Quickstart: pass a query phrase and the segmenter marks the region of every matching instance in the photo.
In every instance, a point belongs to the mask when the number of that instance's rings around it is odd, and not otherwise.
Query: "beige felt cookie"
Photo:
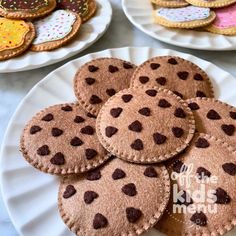
[[[195,6],[203,7],[216,8],[220,8],[226,6],[228,6],[236,2],[236,0],[185,0],[190,4],[191,4]]]
[[[60,185],[58,200],[59,211],[63,220],[70,229],[77,235],[89,236],[94,235],[100,236],[139,235],[151,228],[159,219],[165,209],[169,199],[170,186],[168,173],[165,167],[161,165],[144,165],[130,164],[119,159],[115,158],[100,168],[86,174],[79,176],[64,178]]]
[[[162,88],[166,88],[171,90],[177,95],[184,99],[195,97],[214,97],[214,94],[211,82],[207,74],[199,67],[191,62],[179,57],[171,56],[162,56],[149,59],[139,66],[138,66],[133,75],[131,81],[131,87],[141,86],[145,85],[150,86],[157,86]]]
[[[26,160],[36,168],[47,173],[56,174],[64,174],[81,173],[94,168],[100,165],[108,159],[107,153],[98,141],[95,129],[95,119],[91,114],[87,114],[78,104],[62,104],[49,107],[36,114],[27,124],[23,132],[21,139],[21,150]]]
[[[182,7],[189,5],[185,0],[151,0],[151,2],[159,7],[175,8]]]
[[[235,190],[236,182],[236,154],[231,146],[212,136],[205,134],[199,134],[187,151],[170,163],[167,167],[171,177],[171,197],[167,208],[163,216],[156,226],[157,229],[169,236],[188,236],[199,235],[210,236],[223,235],[232,229],[236,224],[236,194]]]
[[[96,124],[97,132],[100,141],[105,148],[114,155],[120,158],[131,162],[144,163],[154,163],[164,161],[172,157],[186,148],[193,136],[195,129],[193,116],[191,110],[187,107],[187,103],[167,89],[159,89],[156,87],[140,87],[138,88],[132,88],[123,90],[108,100],[102,108],[98,116]]]

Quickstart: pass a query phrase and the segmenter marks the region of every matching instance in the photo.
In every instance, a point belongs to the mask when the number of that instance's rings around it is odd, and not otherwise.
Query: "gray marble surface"
[[[4,74],[0,74],[0,145],[3,139],[5,130],[7,126],[8,122],[21,100],[33,86],[43,78],[50,72],[70,60],[81,56],[85,54],[109,48],[123,47],[128,46],[148,46],[158,48],[168,48],[192,54],[201,58],[208,60],[229,72],[236,77],[236,51],[222,52],[212,52],[186,49],[173,46],[157,41],[153,39],[136,29],[126,18],[122,10],[120,0],[111,0],[113,11],[113,18],[109,29],[101,39],[88,49],[72,58],[56,64],[47,67],[24,72]],[[17,235],[5,208],[0,193],[0,236],[13,236]]]

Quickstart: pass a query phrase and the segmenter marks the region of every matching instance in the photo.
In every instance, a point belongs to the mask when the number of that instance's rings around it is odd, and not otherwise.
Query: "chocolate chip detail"
[[[203,81],[203,78],[201,74],[197,73],[194,75],[194,80],[201,81]]]
[[[141,76],[140,75],[139,80],[142,84],[146,84],[149,80],[149,77],[145,76]]]
[[[124,68],[127,69],[132,69],[133,67],[134,66],[128,63],[124,62],[123,65]]]
[[[133,122],[128,126],[129,131],[130,130],[136,132],[141,132],[143,128],[141,123],[137,120]]]
[[[89,135],[93,135],[95,132],[95,131],[93,127],[88,125],[89,126],[86,126],[82,128],[81,128],[80,132],[83,134]]]
[[[111,88],[112,89],[107,89],[106,91],[107,95],[111,97],[112,96],[116,94],[116,93],[115,89]]]
[[[192,199],[189,195],[185,190],[181,190],[183,191],[183,194],[180,196],[185,200],[181,201],[179,198],[176,203],[179,205],[183,205],[188,206],[192,204],[193,204],[193,200]]]
[[[151,63],[150,66],[151,69],[154,70],[158,69],[160,66],[160,64],[156,63]]]
[[[84,194],[84,202],[87,204],[91,204],[95,199],[99,197],[99,196],[96,192],[92,191],[86,191]]]
[[[188,78],[189,74],[187,71],[181,71],[177,73],[177,76],[182,80],[186,80]]]
[[[226,124],[222,124],[221,127],[221,128],[224,132],[226,134],[229,136],[235,135],[234,134],[235,130],[235,126],[231,124],[227,125]]]
[[[131,94],[125,94],[123,95],[122,96],[122,100],[126,103],[130,102],[133,97]]]
[[[48,122],[54,119],[54,116],[50,113],[46,115],[42,118],[43,121],[47,121]]]
[[[210,177],[211,176],[211,172],[206,169],[203,167],[198,167],[197,171],[195,172],[198,174],[198,178],[201,179],[205,179],[206,177]]]
[[[160,77],[156,79],[156,82],[160,85],[164,86],[165,85],[167,80],[166,79],[165,77]]]
[[[93,65],[89,65],[88,68],[89,72],[96,72],[99,68]]]
[[[107,227],[108,223],[108,221],[106,217],[99,213],[97,213],[94,218],[93,221],[93,227],[94,229],[98,229]]]
[[[207,219],[206,215],[202,212],[199,213],[197,212],[195,213],[191,216],[190,220],[197,225],[202,226],[206,226],[207,224]]]
[[[131,145],[130,144],[131,148],[138,151],[143,150],[144,146],[143,148],[143,144],[142,140],[138,139],[136,139]]]
[[[49,155],[50,153],[49,147],[46,145],[41,146],[39,149],[38,147],[37,153],[38,155],[43,156]]]
[[[223,170],[227,173],[232,176],[235,176],[236,174],[236,164],[232,163],[226,163],[222,165]]]
[[[212,109],[208,111],[207,115],[206,115],[208,119],[214,120],[218,120],[222,118],[221,117],[215,110]]]
[[[174,172],[179,173],[181,173],[187,171],[188,167],[181,161],[179,160],[175,160],[173,163],[172,167]]]
[[[215,203],[220,204],[226,204],[230,203],[231,199],[230,197],[225,190],[219,187],[219,188],[216,189],[216,193],[215,193],[217,200],[216,199]]]
[[[126,214],[127,220],[131,223],[135,223],[141,218],[142,214],[141,210],[131,207],[127,207],[129,208],[126,208]]]
[[[71,106],[67,105],[65,106],[64,106],[60,109],[62,110],[68,112],[73,110]]]
[[[92,181],[99,180],[101,178],[101,174],[100,170],[94,170],[89,172],[88,171],[86,178],[87,180]]]
[[[51,158],[50,162],[55,165],[61,165],[65,164],[65,159],[63,153],[59,152],[57,153]]]
[[[112,178],[115,180],[121,179],[126,177],[126,174],[122,169],[116,168],[112,175]]]
[[[177,59],[171,58],[169,60],[168,58],[168,63],[174,65],[178,64],[179,63],[175,60]]]
[[[63,130],[62,130],[58,128],[52,128],[51,133],[53,137],[57,137],[63,134]]]
[[[196,142],[195,141],[195,146],[198,148],[206,148],[210,146],[209,142],[204,138],[198,138]]]
[[[111,65],[109,65],[108,69],[110,73],[114,73],[118,71],[119,71],[118,67]]]
[[[85,121],[85,119],[84,118],[80,116],[76,116],[74,120],[75,123],[81,123]]]
[[[83,141],[77,137],[74,137],[70,142],[71,145],[74,146],[81,146],[83,143]]]
[[[138,111],[141,115],[146,116],[150,116],[151,110],[147,107],[143,107],[145,108],[142,108]]]
[[[206,94],[203,92],[198,90],[196,93],[196,97],[206,97]]]
[[[122,192],[127,195],[130,196],[134,196],[138,193],[137,192],[135,184],[131,183],[127,184],[122,187]]]
[[[189,103],[188,106],[191,110],[196,110],[200,109],[199,105],[197,103],[193,102],[191,103]]]
[[[69,198],[75,194],[76,192],[76,190],[73,185],[68,185],[65,190],[63,194],[63,198],[67,199],[68,198]]]
[[[110,111],[111,116],[115,118],[119,117],[123,110],[121,107],[116,107],[118,108],[112,108]]]
[[[176,108],[175,112],[174,113],[175,116],[179,118],[186,118],[186,114],[184,110],[181,108]]]
[[[165,99],[160,99],[158,105],[159,107],[166,108],[171,107],[171,104]]]
[[[159,145],[165,143],[165,142],[167,138],[166,136],[161,134],[157,132],[153,134],[153,138],[155,143]]]
[[[236,119],[236,112],[231,112],[229,113],[231,118],[234,119]]]
[[[155,97],[157,93],[158,92],[154,89],[148,89],[150,90],[146,90],[146,94],[152,97]]]
[[[173,91],[173,93],[181,98],[183,98],[183,95],[177,91]]]
[[[86,149],[85,151],[85,155],[87,160],[91,160],[92,159],[98,155],[98,152],[96,150],[92,149]]]
[[[100,98],[96,95],[92,95],[89,100],[89,103],[95,105],[93,104],[98,104],[102,102],[102,99]]]
[[[38,126],[32,126],[30,129],[30,134],[35,134],[40,131],[42,130],[42,128]]]
[[[173,133],[175,137],[179,138],[183,136],[184,132],[185,131],[181,128],[177,127],[173,127],[172,130]]]
[[[146,168],[144,172],[144,175],[151,178],[155,178],[159,176],[158,175],[154,167],[150,166]]]
[[[117,128],[112,126],[108,126],[107,128],[106,126],[105,132],[106,136],[110,138],[111,137],[116,133],[117,133],[118,129]]]
[[[89,78],[85,78],[86,83],[89,85],[90,85],[94,84],[96,80],[94,78],[88,77]]]
[[[87,117],[95,119],[98,118],[96,116],[90,113],[87,113]]]

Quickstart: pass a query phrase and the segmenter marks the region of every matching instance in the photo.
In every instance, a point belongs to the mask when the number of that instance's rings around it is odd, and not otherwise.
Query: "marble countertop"
[[[79,57],[85,54],[110,48],[133,46],[146,46],[158,48],[167,48],[176,50],[194,55],[209,61],[227,71],[236,77],[236,51],[220,52],[214,52],[194,50],[186,49],[173,46],[163,43],[149,37],[134,27],[126,18],[122,10],[120,0],[110,0],[113,8],[113,18],[110,27],[103,37],[96,43],[88,49],[81,53],[67,60],[44,68],[36,69],[32,71],[6,74],[0,74],[0,144],[1,144],[8,122],[21,100],[33,86],[43,78],[50,72],[72,59]],[[2,236],[13,236],[18,235],[13,226],[5,208],[0,193],[0,231]]]

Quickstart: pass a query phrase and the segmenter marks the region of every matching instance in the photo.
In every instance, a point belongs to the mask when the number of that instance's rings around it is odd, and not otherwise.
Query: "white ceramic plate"
[[[82,25],[77,38],[67,45],[52,51],[38,52],[33,52],[29,51],[21,56],[4,61],[0,62],[0,73],[13,72],[24,71],[42,67],[56,63],[72,56],[80,52],[88,47],[100,38],[104,34],[108,27],[111,21],[112,15],[112,9],[110,4],[108,0],[96,0],[98,7],[97,11],[94,17],[89,20],[89,21]]]
[[[226,36],[214,34],[207,32],[203,32],[191,30],[186,30],[174,29],[166,28],[154,23],[152,17],[152,5],[149,0],[122,0],[122,6],[125,13],[130,22],[140,30],[158,40],[171,44],[182,47],[197,49],[206,50],[236,50],[236,36]]]
[[[58,178],[38,171],[29,165],[22,156],[19,150],[19,139],[24,126],[29,119],[38,111],[50,105],[66,102],[71,102],[75,100],[72,87],[74,75],[79,67],[91,59],[102,57],[115,57],[130,61],[135,64],[139,64],[148,59],[155,56],[168,55],[174,55],[182,57],[195,63],[208,73],[212,81],[217,98],[228,103],[236,106],[236,95],[235,91],[236,83],[236,79],[226,72],[207,61],[202,60],[193,56],[165,49],[154,49],[145,47],[143,48],[126,48],[112,49],[90,54],[70,62],[52,72],[35,86],[27,95],[23,100],[17,109],[9,124],[3,144],[0,156],[0,173],[3,198],[13,223],[20,234],[26,236],[42,236],[40,235],[61,236],[72,235],[62,221],[58,213],[57,204]],[[148,234],[151,236],[160,235],[157,231],[153,230]],[[235,232],[228,235],[234,236]]]

